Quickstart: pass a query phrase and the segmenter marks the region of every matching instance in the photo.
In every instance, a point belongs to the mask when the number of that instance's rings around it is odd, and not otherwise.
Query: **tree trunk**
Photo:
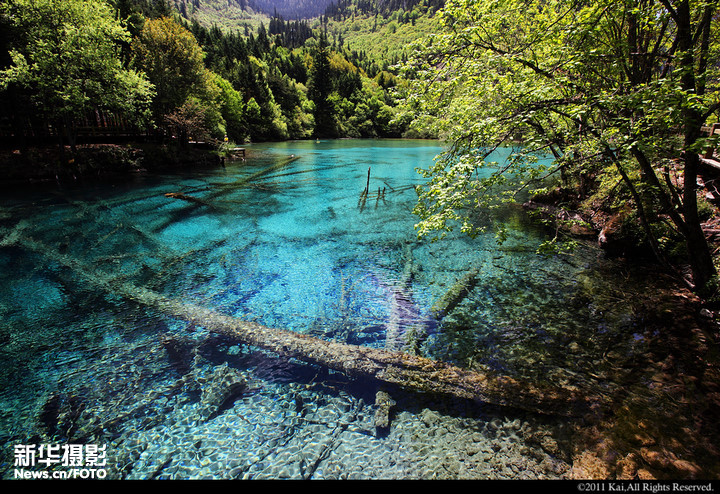
[[[685,235],[685,241],[691,269],[695,291],[702,295],[710,294],[713,290],[712,282],[716,275],[716,272],[708,242],[702,229],[697,208],[697,172],[699,164],[699,156],[694,151],[685,153],[683,206],[685,223],[687,228]]]
[[[687,229],[685,239],[695,287],[698,292],[706,294],[712,290],[710,284],[716,273],[709,247],[701,227],[697,207],[697,178],[700,161],[694,146],[701,134],[702,118],[701,112],[694,105],[684,105],[683,112],[684,156],[683,154],[684,168],[683,213]],[[697,87],[694,47],[695,42],[692,29],[693,24],[688,0],[679,1],[673,16],[677,24],[678,58],[681,86],[686,93],[703,96],[696,91],[704,92],[703,86]],[[699,56],[701,62],[704,57],[702,52]],[[702,80],[705,74],[698,74]],[[710,11],[706,10],[704,18]]]

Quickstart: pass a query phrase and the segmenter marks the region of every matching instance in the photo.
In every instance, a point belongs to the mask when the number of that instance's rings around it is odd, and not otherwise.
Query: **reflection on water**
[[[3,243],[0,249],[1,434],[4,477],[12,478],[14,444],[106,444],[110,478],[559,478],[571,476],[576,449],[573,421],[392,390],[388,430],[378,428],[377,385],[263,352],[176,318],[127,294],[134,286],[241,319],[345,343],[411,352],[485,372],[490,371],[536,382],[613,395],[638,376],[638,363],[652,346],[631,289],[639,280],[622,276],[590,245],[570,255],[545,258],[534,253],[544,237],[518,210],[508,209],[492,219],[509,227],[509,240],[499,247],[491,234],[473,239],[452,236],[435,243],[419,241],[413,232],[415,187],[423,182],[414,169],[429,166],[440,149],[433,141],[380,141],[295,142],[249,146],[247,162],[230,162],[224,168],[160,177],[138,177],[129,183],[106,186],[60,187],[9,196],[0,210]],[[439,322],[431,308],[470,271],[476,272],[472,290]]]

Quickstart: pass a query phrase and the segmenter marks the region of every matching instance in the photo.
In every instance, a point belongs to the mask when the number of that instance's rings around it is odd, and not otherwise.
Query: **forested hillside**
[[[245,24],[257,28],[260,23],[267,23],[269,17],[280,16],[289,20],[305,20],[318,17],[323,14],[330,3],[330,0],[168,0],[170,5],[186,19],[193,18],[209,26],[216,24],[230,30],[238,28]]]
[[[399,60],[406,57],[411,44],[438,29],[435,14],[444,4],[444,0],[351,0],[308,2],[299,0],[171,0],[170,4],[187,21],[196,21],[207,28],[216,26],[225,31],[257,32],[261,24],[267,26],[278,18],[285,22],[300,23],[315,30],[322,29],[327,31],[329,39],[345,45],[349,49],[361,53],[381,68],[396,65]]]
[[[175,7],[184,14],[190,13],[201,8],[212,7],[217,11],[217,15],[221,16],[228,11],[238,10],[250,13],[263,14],[267,16],[279,15],[289,19],[308,19],[322,15],[332,0],[173,0]]]
[[[287,19],[307,19],[319,16],[324,13],[331,0],[247,0],[248,6],[254,10],[269,15],[280,15]]]
[[[400,58],[383,59],[379,54],[351,48],[343,37],[348,28],[335,6],[335,21],[327,17],[287,20],[277,12],[271,17],[257,17],[250,3],[235,2],[223,11],[223,24],[207,22],[211,0],[172,4],[159,0],[130,0],[104,1],[14,0],[4,3],[0,11],[3,33],[1,80],[2,133],[15,136],[20,147],[38,143],[38,136],[45,142],[61,142],[73,152],[89,128],[111,126],[130,134],[147,134],[181,142],[188,139],[238,142],[323,137],[381,137],[402,136],[407,130],[408,116],[398,109],[398,85],[394,65]],[[228,28],[228,16],[237,14],[245,19]],[[343,12],[358,11],[357,5],[343,5]],[[381,24],[396,23],[396,16]],[[205,11],[205,17],[193,15]]]
[[[367,15],[389,17],[395,14],[400,13],[404,18],[408,20],[419,17],[427,12],[434,13],[444,5],[445,0],[333,0],[325,11],[325,15],[336,20],[342,20],[355,15]]]
[[[414,44],[440,29],[436,13],[445,1],[433,0],[424,0],[401,2],[387,2],[377,1],[350,0],[337,4],[331,4],[326,11],[324,19],[329,31],[338,39],[343,40],[349,49],[361,52],[381,65],[386,71],[388,67],[395,67],[401,61],[407,59]]]

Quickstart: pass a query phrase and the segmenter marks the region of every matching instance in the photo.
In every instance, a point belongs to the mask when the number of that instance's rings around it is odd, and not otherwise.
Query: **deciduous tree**
[[[197,41],[190,32],[171,17],[164,17],[155,19],[146,19],[142,29],[132,43],[131,47],[134,66],[146,73],[158,92],[153,102],[153,110],[156,121],[161,122],[166,115],[183,105],[190,96],[197,95],[203,91],[206,80],[203,52]]]
[[[696,183],[699,161],[698,154],[707,143],[701,133],[701,125],[718,108],[717,61],[710,58],[717,55],[717,3],[703,0],[631,0],[569,1],[499,0],[484,2],[449,0],[441,14],[445,31],[434,37],[408,68],[427,83],[423,89],[424,108],[445,119],[444,133],[454,146],[427,173],[431,179],[417,206],[420,234],[442,231],[458,220],[466,232],[473,233],[476,228],[467,214],[468,208],[488,207],[495,191],[513,192],[528,187],[530,182],[558,174],[566,187],[586,179],[619,181],[627,192],[650,245],[661,260],[665,260],[659,230],[669,223],[684,241],[692,274],[691,284],[698,290],[708,289],[716,273],[698,216]],[[476,178],[489,150],[518,140],[522,142],[509,161],[484,178]],[[555,158],[547,170],[533,164],[542,154]],[[670,179],[672,169],[681,177],[680,184]]]
[[[84,117],[90,111],[98,109],[121,113],[128,119],[141,119],[145,114],[152,92],[151,86],[142,73],[125,68],[120,59],[120,44],[129,40],[129,35],[115,16],[108,4],[99,0],[6,0],[0,4],[0,15],[2,26],[13,34],[9,44],[10,65],[0,68],[0,89],[3,98],[12,99],[13,111],[18,119],[30,115],[48,121],[59,130],[65,144],[75,145],[75,121]]]

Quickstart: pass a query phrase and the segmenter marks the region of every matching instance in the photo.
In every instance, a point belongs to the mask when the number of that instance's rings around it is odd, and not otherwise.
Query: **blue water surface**
[[[18,236],[0,247],[0,317],[2,324],[0,415],[5,477],[13,477],[13,447],[17,444],[88,442],[108,444],[112,478],[563,478],[569,467],[559,452],[523,449],[521,430],[533,424],[505,412],[490,420],[486,406],[445,420],[413,398],[397,408],[396,425],[384,438],[373,428],[375,389],[322,369],[278,358],[206,332],[201,324],[191,324],[115,290],[113,286],[141,287],[183,303],[190,303],[246,321],[350,344],[407,351],[473,369],[496,372],[552,384],[576,385],[593,379],[584,372],[607,347],[607,324],[632,334],[634,322],[624,314],[602,315],[585,293],[593,278],[588,269],[601,255],[590,245],[568,255],[547,257],[535,253],[547,233],[531,224],[520,209],[508,209],[491,218],[489,232],[472,239],[455,233],[436,243],[417,238],[413,208],[423,179],[415,169],[429,167],[443,148],[437,141],[345,140],[251,144],[244,159],[220,166],[161,176],[143,174],[122,183],[54,186],[7,195],[0,212],[4,237]],[[248,390],[210,418],[200,412],[206,391],[226,365],[249,381]],[[433,320],[430,307],[472,268],[480,273],[474,289],[443,321]],[[509,239],[499,246],[491,223],[508,226]],[[630,351],[637,341],[614,334],[621,351]],[[479,422],[464,422],[475,413],[483,415]]]

